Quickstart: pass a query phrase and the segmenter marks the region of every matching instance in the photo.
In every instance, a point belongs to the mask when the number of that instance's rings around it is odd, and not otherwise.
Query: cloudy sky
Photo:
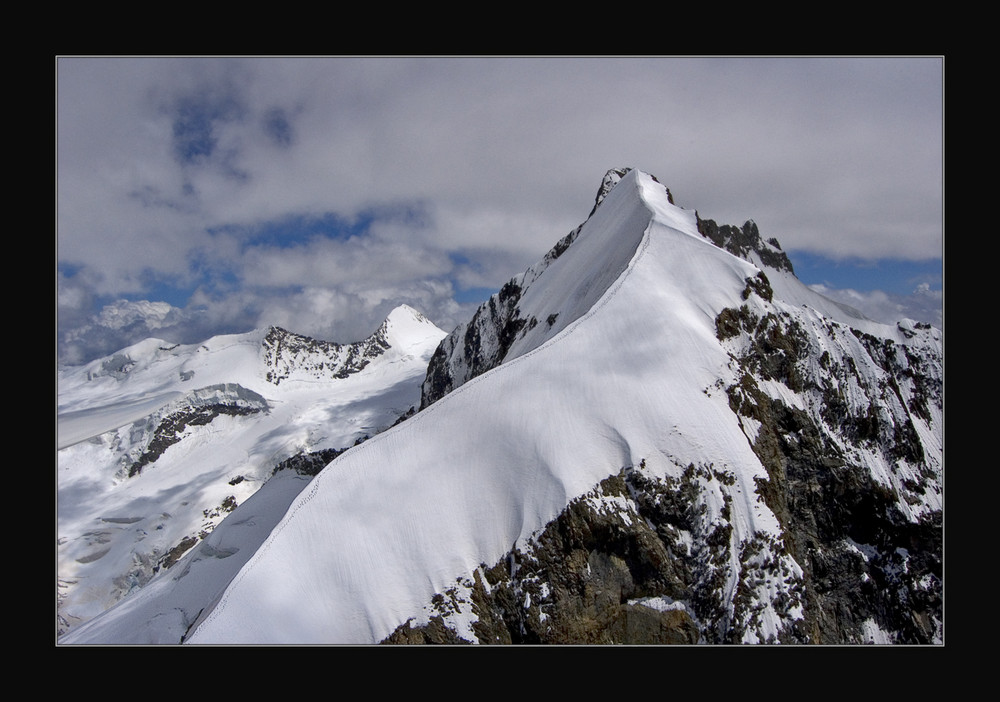
[[[183,344],[272,324],[341,343],[365,338],[399,302],[414,305],[447,331],[586,218],[605,170],[625,165],[649,172],[670,188],[676,204],[724,224],[755,220],[764,238],[777,237],[802,280],[885,321],[908,315],[941,325],[943,229],[943,59],[936,58],[123,58],[61,57],[57,58],[57,222],[59,359],[77,364],[151,336]]]

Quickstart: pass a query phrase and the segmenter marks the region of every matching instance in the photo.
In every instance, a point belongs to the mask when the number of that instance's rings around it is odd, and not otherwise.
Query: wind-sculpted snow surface
[[[734,475],[731,490],[740,500],[705,499],[706,520],[720,518],[727,503],[736,541],[762,533],[781,539],[778,519],[756,495],[756,481],[767,478],[717,381],[733,381],[729,355],[716,340],[715,317],[738,297],[757,269],[746,261],[724,254],[697,233],[695,215],[668,204],[663,187],[644,174],[632,171],[610,193],[564,256],[586,240],[595,243],[573,265],[579,275],[553,278],[545,297],[560,299],[576,319],[548,341],[461,386],[402,425],[379,436],[337,460],[310,485],[189,640],[193,642],[375,643],[424,610],[433,597],[531,540],[573,500],[625,467],[641,465],[654,478],[680,478],[688,464],[711,466]],[[604,275],[606,260],[624,261],[623,270]],[[605,209],[617,214],[605,220],[596,215]],[[594,284],[579,286],[585,273]],[[735,578],[723,586],[734,590]]]

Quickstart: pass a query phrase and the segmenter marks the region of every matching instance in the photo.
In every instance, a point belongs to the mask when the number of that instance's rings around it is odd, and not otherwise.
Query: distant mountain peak
[[[264,326],[244,333],[214,336],[196,344],[177,344],[149,338],[82,366],[60,368],[58,377],[59,585],[57,623],[59,634],[69,636],[130,593],[177,584],[201,593],[211,591],[213,586],[188,575],[192,563],[210,564],[210,580],[218,577],[220,563],[230,578],[254,551],[307,480],[342,453],[412,416],[428,360],[444,333],[413,308],[404,304],[389,312],[381,327],[366,339],[349,345],[323,341],[276,326]],[[185,614],[178,608],[166,617],[152,617],[113,637],[152,643],[178,643],[201,606]],[[265,508],[231,530],[214,531],[238,507],[255,510]]]
[[[386,319],[389,320],[396,318],[413,318],[419,320],[426,320],[425,316],[417,310],[407,304],[403,303],[394,308],[387,316]]]
[[[435,325],[431,320],[414,308],[405,304],[400,304],[389,313],[376,334],[392,348],[396,349],[402,353],[406,353],[414,347],[422,347],[430,338],[439,340],[447,334]]]
[[[393,347],[404,353],[430,339],[443,337],[444,333],[422,314],[404,303],[392,310],[377,330],[365,340],[346,344],[319,340],[274,326],[269,328],[262,342],[262,351],[265,368],[265,380],[276,385],[289,378],[297,378],[309,381],[324,378],[343,379],[361,371],[373,360]]]
[[[390,328],[402,326],[415,325],[418,327],[436,327],[432,321],[419,311],[404,303],[397,306],[387,315],[380,328]]]

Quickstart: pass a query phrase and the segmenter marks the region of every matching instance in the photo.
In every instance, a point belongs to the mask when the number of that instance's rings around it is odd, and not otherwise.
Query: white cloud
[[[155,336],[158,331],[172,332],[190,322],[190,315],[179,309],[163,302],[118,300],[103,307],[98,314],[90,316],[84,323],[75,325],[62,336],[59,352],[59,362],[71,364],[79,363],[102,353],[127,346],[139,340]]]
[[[58,259],[77,273],[60,281],[60,298],[82,305],[88,300],[143,297],[155,280],[212,290],[201,324],[228,303],[235,314],[220,319],[259,319],[265,312],[295,320],[360,301],[353,327],[371,327],[380,308],[365,300],[422,294],[443,315],[445,300],[420,285],[493,286],[520,272],[586,217],[606,168],[633,165],[654,174],[671,189],[678,204],[725,224],[755,219],[765,237],[777,237],[784,248],[837,257],[938,257],[941,249],[941,64],[937,59],[776,60],[716,59],[68,59],[58,62]],[[369,208],[421,207],[427,221],[376,220],[366,238],[297,241],[291,246],[248,239],[262,223],[334,213],[349,222]]]
[[[149,329],[156,329],[175,324],[182,311],[165,302],[154,302],[145,300],[132,302],[125,300],[120,300],[110,305],[106,305],[101,311],[97,319],[97,323],[110,329],[121,329],[137,322],[141,323]]]
[[[829,298],[849,305],[860,311],[872,320],[889,324],[893,324],[903,318],[929,323],[941,328],[943,324],[942,292],[931,290],[929,284],[923,283],[909,295],[897,295],[878,290],[863,292],[852,289],[835,289],[821,284],[809,285],[810,288]]]

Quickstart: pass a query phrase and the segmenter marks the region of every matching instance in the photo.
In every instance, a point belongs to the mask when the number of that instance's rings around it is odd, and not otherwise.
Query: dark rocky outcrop
[[[713,480],[732,484],[732,476],[708,466],[688,466],[678,478],[655,478],[641,465],[624,469],[601,483],[593,492],[574,501],[523,550],[513,549],[495,565],[477,570],[470,581],[435,597],[435,614],[426,626],[403,625],[383,643],[398,643],[422,640],[445,642],[439,634],[450,613],[464,607],[475,613],[474,635],[481,644],[689,644],[738,642],[749,625],[754,627],[752,587],[745,587],[734,603],[728,601],[723,584],[732,574],[732,549],[738,549],[741,574],[749,581],[766,577],[784,582],[780,616],[788,617],[799,601],[800,582],[776,554],[781,544],[767,543],[763,536],[741,544],[734,543],[733,529],[726,519],[709,518],[705,492]],[[758,562],[753,558],[761,552],[773,555]]]
[[[320,378],[330,378],[343,379],[362,370],[375,358],[383,354],[389,347],[384,323],[373,335],[363,341],[346,344],[317,340],[310,337],[293,333],[278,327],[270,327],[262,343],[265,378],[268,382],[278,385],[294,373]]]
[[[466,645],[472,643],[464,640],[445,624],[442,616],[433,616],[427,625],[416,627],[410,627],[410,621],[400,626],[389,636],[381,643],[396,645]]]
[[[141,448],[128,452],[123,458],[123,473],[129,477],[136,477],[147,466],[153,463],[171,446],[181,441],[187,428],[207,425],[220,416],[247,416],[268,411],[267,401],[260,395],[235,384],[224,384],[200,389],[191,393],[182,401],[168,407],[164,413],[155,414],[133,427],[134,440]]]
[[[789,640],[813,643],[864,643],[874,626],[897,643],[926,644],[939,640],[942,619],[942,514],[929,493],[941,491],[939,467],[928,461],[914,421],[927,422],[941,410],[940,357],[931,352],[932,346],[908,346],[829,322],[809,332],[795,318],[770,312],[758,316],[746,306],[724,310],[716,321],[719,339],[740,340],[735,354],[740,380],[728,389],[732,411],[758,425],[752,447],[769,476],[758,483],[758,492],[782,524],[789,552],[804,571],[804,615]],[[799,408],[762,390],[764,381],[778,381],[804,398]],[[889,484],[875,478],[872,464],[889,466]]]
[[[522,318],[517,306],[523,291],[516,279],[512,279],[476,311],[469,323],[461,326],[441,342],[431,359],[422,389],[421,408],[428,406],[453,390],[457,385],[467,381],[499,365],[504,361],[511,346],[520,332],[534,321]],[[457,378],[454,369],[454,356],[458,356],[464,372]]]
[[[714,220],[697,218],[698,231],[717,246],[743,259],[750,260],[750,254],[754,253],[764,265],[775,269],[794,273],[791,261],[776,239],[772,238],[765,242],[760,236],[756,223],[749,219],[741,228],[730,225],[718,225]]]
[[[332,461],[347,450],[347,448],[331,448],[313,452],[300,453],[281,462],[274,468],[272,475],[284,470],[292,470],[298,474],[311,477],[316,475]]]

